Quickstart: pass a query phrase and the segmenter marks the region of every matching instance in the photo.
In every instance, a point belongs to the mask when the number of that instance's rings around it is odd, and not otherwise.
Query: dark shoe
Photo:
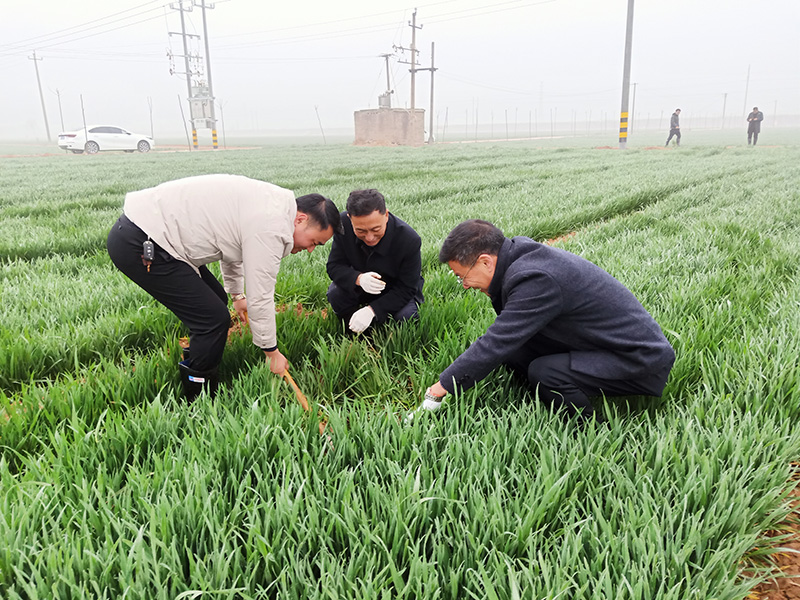
[[[191,404],[204,390],[211,398],[215,396],[218,385],[217,369],[206,371],[199,371],[189,368],[183,361],[178,364],[181,375],[181,381],[186,401]]]

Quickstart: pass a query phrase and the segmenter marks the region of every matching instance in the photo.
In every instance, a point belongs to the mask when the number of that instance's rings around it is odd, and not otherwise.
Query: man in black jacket
[[[463,287],[478,289],[490,297],[497,316],[493,324],[441,374],[438,381],[428,388],[419,410],[436,410],[447,393],[468,389],[502,363],[524,375],[545,403],[588,418],[595,413],[589,397],[636,395],[661,396],[675,357],[674,352],[659,326],[629,290],[604,270],[579,256],[523,237],[506,238],[502,231],[487,221],[471,220],[459,224],[446,238],[439,255],[440,262],[447,262]]]
[[[666,148],[669,144],[674,135],[676,138],[676,145],[680,145],[681,134],[680,130],[679,117],[682,110],[678,108],[671,116],[670,123],[670,130],[668,138],[666,142],[665,146]]]
[[[756,145],[760,131],[761,122],[763,121],[763,114],[757,107],[753,107],[752,112],[747,116],[748,126],[748,145],[752,144],[754,146]]]
[[[375,189],[354,190],[348,198],[345,212],[341,215],[344,232],[335,234],[327,265],[327,271],[332,282],[326,294],[335,314],[348,323],[349,329],[356,333],[362,332],[372,325],[384,323],[390,316],[399,322],[416,316],[418,307],[424,300],[422,292],[423,280],[421,273],[420,237],[408,224],[387,211],[383,195]]]

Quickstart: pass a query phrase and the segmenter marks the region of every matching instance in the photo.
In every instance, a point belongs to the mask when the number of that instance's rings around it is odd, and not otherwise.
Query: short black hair
[[[487,221],[478,219],[463,221],[450,232],[445,240],[439,253],[439,261],[443,263],[455,261],[465,266],[474,264],[482,253],[497,256],[505,240],[502,230]]]
[[[341,222],[341,218],[339,210],[331,199],[317,193],[304,195],[296,198],[297,210],[308,215],[309,219],[317,225],[321,230],[325,230],[329,227],[333,228],[334,233],[343,234],[344,230]]]
[[[351,192],[347,200],[346,209],[349,215],[358,217],[370,215],[376,210],[382,215],[386,213],[385,197],[376,189],[364,189],[362,190],[355,190]]]

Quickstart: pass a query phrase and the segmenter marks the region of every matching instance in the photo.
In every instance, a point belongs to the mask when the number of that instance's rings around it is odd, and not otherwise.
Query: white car
[[[133,133],[121,128],[113,126],[92,126],[85,129],[60,133],[58,137],[58,144],[59,148],[78,154],[85,152],[89,154],[94,154],[100,151],[119,150],[130,152],[149,152],[155,145],[152,137],[141,134]]]

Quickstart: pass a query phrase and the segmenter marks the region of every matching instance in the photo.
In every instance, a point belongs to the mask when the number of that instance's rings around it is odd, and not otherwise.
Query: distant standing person
[[[763,114],[756,105],[748,116],[747,118],[748,124],[748,145],[752,144],[754,146],[756,145],[760,131],[761,123],[763,120]]]
[[[682,110],[678,108],[671,116],[670,123],[670,130],[668,138],[666,142],[665,147],[667,147],[674,136],[676,139],[676,145],[680,146],[681,133],[680,131],[679,116]]]

